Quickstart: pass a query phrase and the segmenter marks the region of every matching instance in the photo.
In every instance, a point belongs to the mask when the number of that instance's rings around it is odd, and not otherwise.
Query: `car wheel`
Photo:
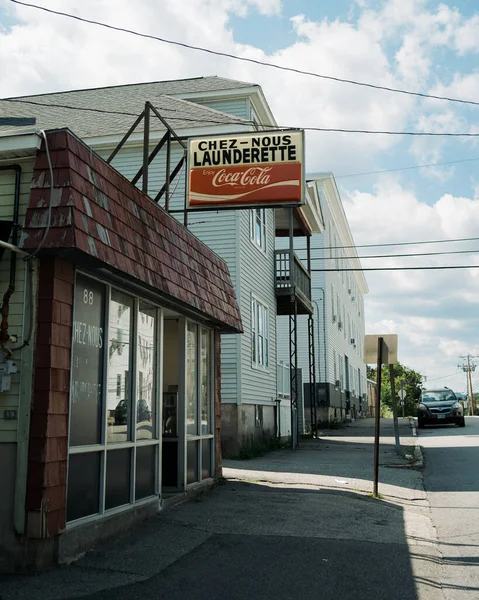
[[[421,418],[418,418],[418,428],[423,429],[425,427],[424,422],[425,421]]]
[[[458,426],[461,427],[465,427],[465,419],[463,416],[462,419],[458,422]]]

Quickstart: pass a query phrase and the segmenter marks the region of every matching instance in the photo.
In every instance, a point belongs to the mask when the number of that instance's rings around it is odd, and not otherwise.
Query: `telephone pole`
[[[474,362],[470,359],[478,358],[478,356],[474,356],[467,354],[467,355],[458,357],[466,361],[462,365],[458,365],[466,374],[466,379],[468,395],[471,403],[471,414],[474,415],[476,414],[476,405],[472,389],[472,381],[471,372],[475,370],[476,366]]]

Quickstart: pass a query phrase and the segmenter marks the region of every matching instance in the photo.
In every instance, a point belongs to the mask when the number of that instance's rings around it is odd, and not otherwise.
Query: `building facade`
[[[201,78],[76,91],[36,96],[34,105],[28,105],[29,97],[17,99],[15,110],[18,115],[35,115],[40,127],[67,126],[83,139],[114,167],[173,215],[227,263],[246,331],[243,336],[223,336],[221,342],[222,438],[224,453],[236,456],[244,445],[261,442],[277,434],[291,435],[289,390],[284,394],[278,394],[278,360],[276,344],[276,326],[278,314],[288,315],[295,310],[290,294],[298,295],[300,313],[312,314],[310,280],[305,263],[285,250],[290,247],[292,238],[306,237],[322,229],[319,205],[314,195],[306,193],[304,206],[292,211],[285,209],[252,209],[184,213],[186,180],[185,141],[190,137],[275,128],[276,122],[259,85],[214,77]],[[148,136],[145,136],[144,119],[116,154],[112,154],[132,124],[145,108],[147,100],[153,108],[148,119]],[[281,255],[274,245],[278,235],[287,240]],[[284,277],[294,272],[301,275],[301,286]],[[165,134],[165,123],[171,133],[170,140],[157,150]],[[154,160],[144,162],[145,148],[155,155]],[[0,101],[0,109],[12,108]],[[283,365],[290,366],[290,356]]]
[[[3,289],[0,364],[0,465],[3,474],[0,501],[0,571],[39,569],[52,563],[68,561],[129,524],[157,513],[166,503],[212,481],[221,474],[220,425],[220,335],[243,332],[235,291],[226,264],[194,235],[133,185],[66,128],[48,132],[0,133],[0,201],[3,231],[0,282]]]
[[[304,386],[304,419],[299,423],[301,432],[311,431],[311,423],[327,423],[333,420],[354,419],[367,413],[366,366],[363,361],[364,347],[364,296],[368,291],[366,282],[336,184],[332,174],[308,175],[308,184],[319,198],[324,226],[324,231],[311,235],[311,279],[312,301],[315,312],[314,339],[314,359],[316,366],[316,394],[312,389],[310,377],[308,346],[308,325],[304,317],[298,325],[299,348],[299,364],[302,369]],[[278,352],[281,359],[286,360],[289,354],[287,325],[284,320],[278,325]],[[295,248],[301,258],[305,257],[306,247],[304,239],[299,238]],[[277,245],[281,245],[281,240],[277,240]]]

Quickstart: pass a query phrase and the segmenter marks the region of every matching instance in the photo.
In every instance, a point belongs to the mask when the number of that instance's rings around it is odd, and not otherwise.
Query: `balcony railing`
[[[276,288],[285,290],[292,288],[303,294],[307,300],[311,300],[311,277],[307,270],[294,252],[293,255],[293,261],[291,265],[291,253],[287,250],[275,250],[276,262]]]

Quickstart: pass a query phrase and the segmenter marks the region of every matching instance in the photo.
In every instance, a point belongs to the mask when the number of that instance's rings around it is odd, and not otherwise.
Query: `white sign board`
[[[401,389],[398,393],[398,394],[402,401],[406,396],[406,391],[403,389]]]
[[[382,337],[389,350],[387,360],[384,364],[397,364],[398,360],[398,334],[373,334],[371,335],[365,335],[364,340],[364,364],[373,364],[377,365],[378,355],[378,339]]]

